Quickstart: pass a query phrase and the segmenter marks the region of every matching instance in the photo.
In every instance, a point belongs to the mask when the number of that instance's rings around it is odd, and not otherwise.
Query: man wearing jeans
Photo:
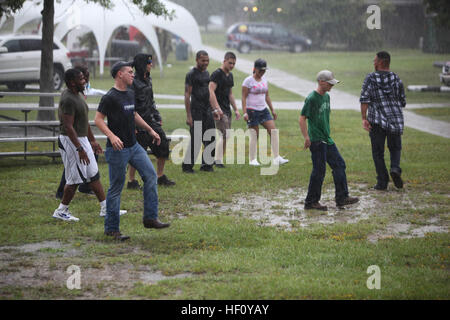
[[[105,157],[109,167],[110,186],[108,190],[106,201],[107,211],[105,219],[105,234],[122,241],[130,238],[120,233],[120,216],[119,212],[121,193],[125,182],[126,170],[128,163],[137,169],[144,183],[143,193],[144,197],[144,208],[143,223],[145,228],[164,228],[170,225],[158,222],[158,205],[157,178],[155,170],[146,152],[136,141],[135,131],[136,125],[148,131],[158,145],[160,141],[160,137],[135,111],[134,93],[128,89],[135,77],[130,63],[119,61],[112,66],[111,74],[115,81],[114,86],[102,98],[96,113],[95,122],[97,127],[108,137]],[[107,116],[108,124],[104,123]]]
[[[360,98],[363,129],[369,131],[372,148],[372,154],[377,176],[377,183],[373,188],[377,190],[386,190],[389,182],[389,177],[384,158],[385,144],[386,138],[390,156],[390,174],[394,183],[397,188],[403,188],[403,181],[401,177],[400,159],[402,146],[401,137],[403,132],[404,122],[402,108],[406,107],[406,102],[403,83],[397,75],[389,70],[390,66],[390,56],[388,52],[382,51],[376,54],[374,61],[374,65],[375,71],[367,75],[363,84]]]
[[[317,76],[318,86],[316,90],[309,94],[305,101],[299,121],[301,132],[305,140],[304,149],[310,149],[313,168],[310,179],[307,196],[305,202],[305,209],[313,209],[326,211],[327,207],[319,203],[321,196],[321,190],[326,171],[326,162],[331,167],[335,186],[335,197],[336,205],[340,207],[358,202],[359,198],[349,197],[346,175],[346,165],[330,135],[330,127],[329,123],[330,109],[330,98],[328,93],[334,85],[338,83],[331,71],[324,70],[319,72]]]

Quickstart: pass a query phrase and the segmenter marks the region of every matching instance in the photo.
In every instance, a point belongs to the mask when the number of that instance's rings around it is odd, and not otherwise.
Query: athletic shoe
[[[399,173],[395,171],[391,171],[390,174],[395,186],[400,189],[403,188],[403,181]]]
[[[194,171],[191,167],[183,166],[182,168],[182,172],[185,173],[193,174],[194,172]]]
[[[105,217],[106,215],[106,207],[102,207],[100,211],[100,217]],[[127,212],[127,210],[119,210],[119,214],[122,215],[126,214]]]
[[[216,161],[215,161],[214,165],[218,168],[225,168],[225,165],[223,163]]]
[[[127,183],[127,189],[140,189],[140,186],[137,180],[133,180],[133,181]]]
[[[53,217],[59,219],[66,221],[79,221],[79,218],[77,218],[73,216],[72,215],[68,209],[68,208],[64,209],[56,209],[54,212]]]
[[[201,165],[200,170],[201,171],[209,172],[213,172],[214,170],[212,165]]]
[[[279,156],[274,159],[273,160],[273,164],[277,165],[281,165],[286,163],[290,161],[289,160],[284,158],[280,156]]]
[[[159,185],[172,186],[176,184],[175,182],[170,180],[171,179],[168,179],[166,175],[163,175],[157,179],[157,184]]]
[[[383,190],[383,191],[387,190],[387,186],[381,185],[377,183],[373,188],[373,189],[378,190]]]
[[[255,158],[253,161],[252,159],[249,163],[250,166],[260,166],[260,164]]]

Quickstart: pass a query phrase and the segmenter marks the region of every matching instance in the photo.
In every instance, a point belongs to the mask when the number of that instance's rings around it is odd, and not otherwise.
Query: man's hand
[[[80,160],[81,163],[85,165],[89,165],[90,162],[86,152],[84,149],[82,149],[78,151],[79,156]]]
[[[362,120],[362,125],[364,130],[369,131],[371,130],[371,126],[368,120],[367,119],[363,119],[365,120]]]
[[[187,115],[187,117],[186,124],[190,127],[194,126],[193,125],[192,115],[191,117],[191,115]]]
[[[223,115],[223,113],[220,107],[212,111],[214,120],[220,120]]]
[[[305,140],[304,146],[304,150],[308,149],[311,145],[311,142],[309,137],[308,136]]]
[[[114,150],[117,151],[122,150],[124,146],[122,140],[121,142],[120,138],[114,135],[111,137],[109,137],[109,139],[112,145]]]
[[[158,133],[157,134],[154,130],[150,130],[152,131],[149,131],[150,135],[153,137],[153,141],[152,141],[154,144],[156,140],[156,144],[159,146],[161,142],[161,139]]]
[[[94,153],[98,155],[103,153],[103,151],[101,147],[98,143],[94,141],[95,142],[91,142],[92,150],[93,148]]]
[[[238,110],[236,110],[235,115],[236,120],[238,120],[242,117],[241,116]]]
[[[244,113],[243,118],[246,122],[248,121],[249,117],[247,113]]]

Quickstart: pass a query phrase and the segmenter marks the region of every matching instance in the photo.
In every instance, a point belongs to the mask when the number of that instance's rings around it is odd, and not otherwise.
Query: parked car
[[[241,53],[249,53],[254,49],[288,50],[292,52],[301,52],[311,48],[312,41],[308,38],[304,36],[292,33],[279,24],[271,23],[260,23],[250,22],[248,23],[236,23],[230,26],[227,32],[227,38],[226,47],[236,49]]]
[[[33,83],[39,83],[41,58],[42,42],[41,36],[37,35],[0,35],[0,84],[6,84],[10,90],[21,91],[24,89],[26,84]],[[59,90],[62,86],[64,82],[64,74],[66,70],[72,67],[72,65],[67,48],[58,40],[54,38],[53,51],[53,58],[54,62],[53,69],[53,85],[55,90]]]
[[[447,86],[450,86],[450,61],[448,61],[444,63],[442,67],[442,72],[439,76],[440,78],[440,82]]]

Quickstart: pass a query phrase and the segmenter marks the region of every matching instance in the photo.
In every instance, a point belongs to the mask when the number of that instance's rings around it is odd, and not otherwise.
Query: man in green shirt
[[[318,88],[306,97],[299,121],[301,132],[305,140],[304,149],[310,148],[313,169],[310,178],[307,196],[305,202],[305,209],[313,209],[327,211],[327,207],[319,203],[321,196],[321,190],[326,171],[326,162],[331,167],[335,186],[335,197],[336,205],[340,207],[358,202],[359,198],[349,197],[346,175],[345,171],[346,167],[345,162],[330,135],[330,126],[329,122],[330,114],[330,98],[328,93],[335,84],[340,82],[334,78],[333,72],[324,69],[317,74]]]

